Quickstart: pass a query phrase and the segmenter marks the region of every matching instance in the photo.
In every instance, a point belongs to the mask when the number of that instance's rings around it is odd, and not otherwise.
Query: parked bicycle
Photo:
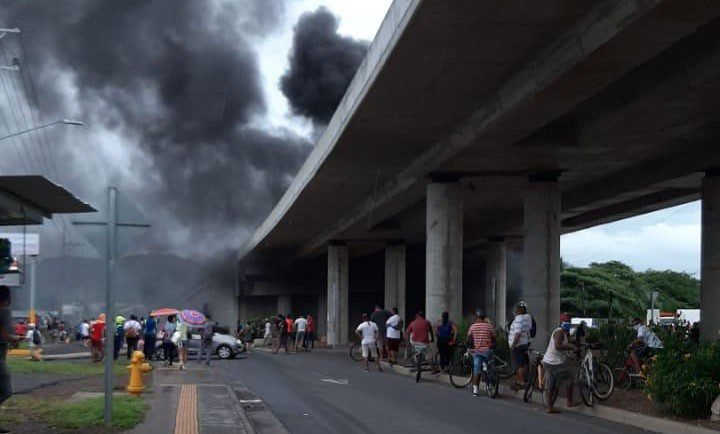
[[[612,369],[606,364],[595,360],[592,352],[593,346],[586,344],[581,346],[585,353],[577,372],[577,380],[582,400],[586,406],[593,406],[593,397],[603,400],[607,399],[612,394],[614,387],[614,381]]]
[[[524,402],[531,402],[534,391],[537,390],[542,393],[544,392],[545,378],[544,368],[542,361],[544,353],[530,349],[531,359],[530,369],[528,373],[528,381],[526,385],[523,397]]]

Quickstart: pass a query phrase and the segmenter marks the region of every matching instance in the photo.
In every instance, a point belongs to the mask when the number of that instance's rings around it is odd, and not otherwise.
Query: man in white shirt
[[[137,322],[137,318],[133,313],[128,320],[124,323],[123,327],[125,334],[127,346],[127,357],[128,361],[132,360],[132,353],[137,350],[138,343],[140,338],[142,327],[138,321]]]
[[[513,311],[515,315],[508,334],[508,342],[511,353],[511,361],[513,368],[516,372],[517,378],[512,387],[515,391],[525,387],[526,373],[528,369],[529,361],[528,353],[530,340],[530,331],[532,324],[532,318],[527,312],[527,307],[523,304],[517,304]]]
[[[295,351],[297,353],[298,347],[303,345],[308,322],[302,315],[296,319],[294,323],[295,327]]]
[[[361,339],[363,362],[367,373],[369,370],[368,359],[370,356],[374,357],[377,364],[378,371],[382,371],[378,354],[377,343],[378,327],[374,322],[370,321],[369,317],[366,313],[362,313],[362,323],[356,328],[356,333]]]
[[[398,313],[398,308],[396,307],[391,310],[393,314],[386,322],[386,337],[389,356],[389,362],[393,364],[397,363],[397,356],[399,349],[399,345],[401,338],[401,331],[403,327],[402,320]]]
[[[272,335],[272,325],[269,319],[265,318],[265,324],[264,339],[263,346],[266,347],[271,343]]]
[[[83,320],[80,326],[80,333],[82,341],[85,346],[89,346],[90,340],[90,325],[88,321],[87,320]]]
[[[639,318],[635,318],[632,322],[637,333],[636,339],[630,344],[630,354],[638,372],[640,372],[642,364],[640,358],[649,356],[663,348],[663,345],[661,341],[653,331]]]

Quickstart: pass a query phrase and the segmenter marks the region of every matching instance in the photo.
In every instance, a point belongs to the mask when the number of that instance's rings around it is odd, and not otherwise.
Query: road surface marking
[[[239,400],[240,403],[260,403],[264,402],[260,399],[248,399],[244,400]]]
[[[199,434],[197,411],[197,387],[194,383],[188,385],[183,385],[180,392],[180,396],[176,416],[174,434]]]
[[[336,384],[343,385],[348,385],[349,383],[350,382],[346,379],[334,379],[325,378],[320,381]]]

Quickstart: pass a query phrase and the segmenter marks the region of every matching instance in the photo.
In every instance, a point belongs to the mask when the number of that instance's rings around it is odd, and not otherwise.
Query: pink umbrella
[[[184,309],[179,315],[181,320],[189,325],[193,325],[197,326],[205,324],[207,321],[206,317],[200,312],[194,310]]]

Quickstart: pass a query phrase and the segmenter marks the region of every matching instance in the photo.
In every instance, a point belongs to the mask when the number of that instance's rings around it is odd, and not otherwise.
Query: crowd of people
[[[165,366],[172,366],[176,359],[182,371],[188,362],[188,344],[192,337],[191,328],[186,322],[180,321],[177,315],[168,315],[164,321],[152,316],[139,318],[133,314],[127,319],[121,315],[116,316],[112,323],[114,340],[114,351],[113,358],[117,361],[123,348],[126,347],[126,356],[129,361],[135,351],[142,350],[146,360],[153,360],[158,347],[162,349],[163,362]],[[104,349],[106,321],[105,314],[101,314],[93,321],[83,320],[79,327],[80,339],[90,348],[92,360],[98,363],[105,358]],[[212,339],[217,330],[217,326],[211,319],[208,315],[206,324],[195,330],[200,332],[200,347],[196,361],[201,362],[204,358],[206,364],[210,364],[210,354],[212,350]]]
[[[279,314],[272,318],[265,318],[263,341],[265,346],[271,345],[274,353],[277,354],[282,347],[286,354],[301,351],[310,351],[315,348],[315,334],[316,326],[314,317],[309,314],[301,315],[295,318],[289,312],[287,315]]]

